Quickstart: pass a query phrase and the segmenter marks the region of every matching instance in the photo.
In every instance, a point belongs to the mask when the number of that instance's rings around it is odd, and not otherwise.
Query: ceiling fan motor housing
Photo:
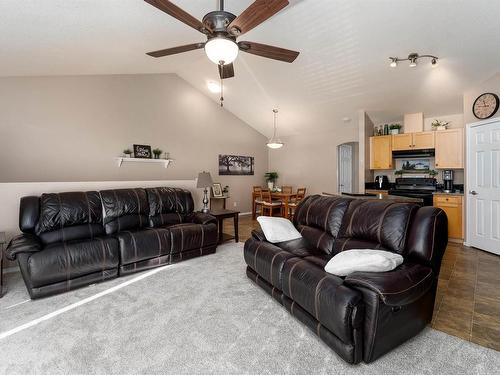
[[[235,15],[229,12],[223,11],[214,11],[205,15],[202,20],[203,24],[208,30],[212,30],[212,34],[218,35],[229,36],[227,31],[227,27],[236,17]]]

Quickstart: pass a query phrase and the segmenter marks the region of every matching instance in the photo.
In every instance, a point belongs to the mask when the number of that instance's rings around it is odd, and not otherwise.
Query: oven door
[[[430,193],[408,192],[408,191],[389,190],[388,194],[392,195],[401,196],[405,197],[422,199],[423,201],[423,206],[433,206],[433,195]]]

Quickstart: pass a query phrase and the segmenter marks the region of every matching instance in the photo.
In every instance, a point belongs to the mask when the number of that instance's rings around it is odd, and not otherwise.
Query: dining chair
[[[261,194],[263,190],[264,189],[260,186],[253,186],[253,191],[255,198],[253,203],[254,205],[253,215],[252,219],[254,220],[256,219],[257,209],[260,208],[260,212],[262,215],[262,201]]]
[[[297,191],[295,198],[288,204],[288,214],[290,218],[293,218],[294,213],[296,208],[300,202],[304,199],[306,192],[306,188],[298,188]]]
[[[280,201],[272,201],[271,194],[270,190],[264,191],[262,189],[260,195],[262,215],[266,215],[266,211],[270,212],[268,216],[273,216],[273,211],[277,208],[281,209],[280,210],[280,215],[283,216],[283,203]]]
[[[293,190],[292,186],[282,186],[281,191],[283,193],[288,194],[292,194]]]

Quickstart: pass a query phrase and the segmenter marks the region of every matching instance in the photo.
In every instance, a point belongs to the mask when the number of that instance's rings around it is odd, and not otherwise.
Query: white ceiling
[[[500,54],[500,1],[479,0],[291,0],[289,7],[239,39],[260,42],[300,51],[301,55],[292,65],[242,53],[235,63],[236,77],[225,82],[225,107],[265,135],[272,131],[272,107],[279,107],[280,135],[299,134],[356,125],[356,110],[366,109],[376,122],[400,118],[402,113],[423,111],[428,117],[462,112],[462,93],[468,88],[488,78],[499,70]],[[157,59],[146,56],[145,52],[205,40],[203,35],[140,0],[1,0],[0,5],[0,76],[95,74],[123,74],[174,72],[217,100],[218,95],[207,92],[206,81],[218,79],[217,68],[206,57],[203,50]],[[440,66],[434,70],[425,62],[412,70],[404,63],[395,70],[388,67],[388,56],[405,56],[412,52],[440,56]],[[217,6],[215,0],[175,0],[176,4],[200,19]],[[251,0],[226,0],[226,10],[238,14],[250,4]],[[344,117],[354,118],[350,124],[342,121]]]

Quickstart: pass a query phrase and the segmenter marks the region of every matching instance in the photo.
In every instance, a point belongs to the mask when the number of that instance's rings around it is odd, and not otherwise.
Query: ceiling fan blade
[[[265,21],[284,8],[289,4],[289,0],[255,0],[248,8],[229,24],[227,31],[236,36],[244,34]]]
[[[170,55],[177,54],[193,50],[199,49],[204,47],[205,43],[195,43],[193,44],[192,44],[181,46],[170,48],[160,50],[147,53],[147,55],[154,57],[161,57]]]
[[[258,43],[245,41],[242,41],[238,43],[240,50],[248,53],[272,59],[286,62],[291,63],[299,56],[299,52],[272,46]]]
[[[232,63],[230,64],[220,65],[218,66],[220,78],[223,79],[231,78],[234,77],[234,67]]]
[[[189,26],[205,34],[207,31],[211,31],[206,28],[201,21],[200,21],[174,4],[170,1],[166,0],[143,0],[146,2],[184,23]]]

